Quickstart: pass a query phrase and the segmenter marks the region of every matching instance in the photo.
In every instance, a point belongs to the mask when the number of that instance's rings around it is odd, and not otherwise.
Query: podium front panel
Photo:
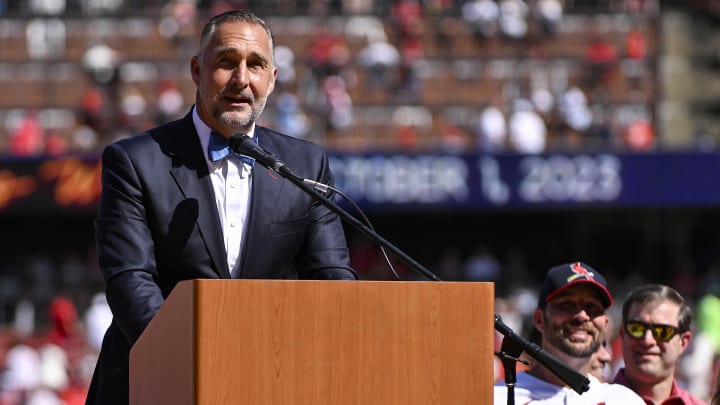
[[[492,283],[268,280],[193,280],[179,284],[134,348],[147,345],[155,347],[145,351],[142,362],[162,363],[144,356],[185,358],[190,352],[192,359],[183,361],[190,368],[168,370],[159,384],[170,388],[155,387],[156,391],[171,390],[177,393],[180,384],[191,390],[192,404],[373,404],[492,404],[493,373],[494,295]],[[174,335],[174,344],[160,343],[165,339],[151,336]],[[137,378],[133,384],[152,385],[148,378]],[[148,392],[154,388],[131,388],[131,392]],[[174,393],[164,393],[152,398],[170,398]]]

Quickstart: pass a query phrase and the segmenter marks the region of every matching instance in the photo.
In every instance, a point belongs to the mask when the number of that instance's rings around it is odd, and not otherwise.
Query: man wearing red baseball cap
[[[541,364],[533,364],[527,372],[518,373],[514,391],[516,404],[535,403],[565,405],[575,404],[592,405],[644,405],[644,401],[630,389],[621,385],[601,382],[590,373],[592,365],[592,356],[599,348],[608,325],[606,310],[613,304],[613,298],[608,289],[606,279],[598,272],[583,262],[574,262],[553,267],[547,273],[540,290],[537,308],[533,311],[532,322],[534,327],[540,335],[540,345],[544,350],[580,373],[587,376],[590,382],[587,392],[579,394],[566,385],[563,380]],[[494,405],[503,405],[507,403],[507,387],[502,383],[498,383],[494,390]]]

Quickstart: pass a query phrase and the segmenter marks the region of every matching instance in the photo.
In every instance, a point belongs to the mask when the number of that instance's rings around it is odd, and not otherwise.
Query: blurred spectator
[[[97,132],[104,132],[110,124],[113,111],[112,101],[105,90],[99,86],[90,86],[83,94],[81,99],[79,115],[79,122],[91,128]]]
[[[625,55],[630,59],[634,60],[641,61],[645,59],[647,50],[646,47],[645,35],[642,31],[635,27],[633,27],[626,33],[625,42]]]
[[[309,59],[309,65],[316,81],[321,82],[327,77],[341,75],[351,60],[351,53],[347,42],[344,36],[335,34],[321,24],[314,31],[310,39],[308,55]]]
[[[587,132],[588,136],[585,143],[587,147],[592,147],[591,141],[595,141],[596,143],[605,147],[613,147],[617,140],[612,138],[614,130],[612,116],[609,106],[602,104],[596,104],[591,107],[592,123]]]
[[[544,152],[546,144],[547,132],[546,125],[542,118],[534,109],[532,104],[528,99],[520,98],[513,101],[513,110],[509,116],[508,125],[508,131],[509,143],[513,150],[520,153],[534,154]]]
[[[622,61],[620,66],[622,74],[627,83],[627,87],[632,90],[638,92],[633,95],[634,98],[643,97],[642,87],[643,81],[647,79],[646,74],[646,66],[647,46],[644,32],[636,27],[632,27],[627,33],[625,39],[625,54],[626,58]]]
[[[353,122],[353,105],[351,97],[347,90],[345,81],[339,76],[330,76],[325,78],[322,84],[324,105],[323,113],[325,114],[327,128],[333,131],[342,132],[350,128]]]
[[[659,11],[659,0],[624,0],[623,2],[624,10],[621,10],[631,15],[636,16],[641,16],[652,17],[656,16]]]
[[[73,129],[70,137],[71,147],[74,151],[82,153],[83,152],[87,152],[95,150],[100,143],[98,133],[91,127],[87,125],[81,125]]]
[[[528,31],[528,24],[527,19],[530,9],[524,0],[500,0],[499,4],[500,12],[500,17],[499,24],[501,33],[507,38],[516,40],[526,38]]]
[[[31,346],[23,342],[16,342],[11,347],[6,354],[0,382],[0,393],[2,400],[9,404],[22,404],[29,393],[41,384],[41,361],[38,352]]]
[[[68,298],[58,296],[52,299],[49,305],[50,325],[50,329],[47,334],[47,340],[52,343],[61,347],[66,348],[73,344],[75,340],[79,338],[79,320],[75,304]]]
[[[394,136],[396,145],[403,151],[411,151],[416,150],[419,146],[420,138],[417,127],[415,125],[407,124],[397,124],[393,126],[395,130]]]
[[[697,322],[690,354],[685,358],[686,362],[683,365],[683,373],[688,377],[688,389],[696,395],[708,399],[713,393],[713,387],[712,383],[720,366],[720,322],[720,280],[717,276],[716,270],[711,270],[706,278],[702,279],[704,287],[697,302],[696,309]]]
[[[557,33],[558,29],[562,22],[563,14],[563,5],[560,0],[537,0],[534,5],[533,9],[535,17],[540,25],[541,31],[544,35],[554,35]]]
[[[148,106],[148,102],[142,91],[138,87],[129,85],[121,90],[119,102],[120,112],[116,120],[123,123],[124,126],[131,128],[133,133],[139,130],[145,129],[143,124],[145,123]]]
[[[555,98],[553,94],[544,86],[537,86],[532,89],[531,96],[531,101],[534,106],[536,110],[541,116],[546,117],[550,116],[555,105]]]
[[[196,34],[195,26],[198,16],[198,12],[196,4],[196,0],[170,0],[164,6],[162,12],[163,16],[159,23],[158,28],[161,35],[170,40],[175,44],[179,51],[178,56],[182,58],[190,56],[194,49]]]
[[[45,136],[44,131],[38,119],[37,111],[33,110],[26,110],[22,118],[10,134],[10,153],[17,156],[31,156],[38,155],[44,152],[45,147],[44,140]]]
[[[466,260],[464,264],[464,280],[472,281],[495,282],[499,280],[501,268],[498,261],[486,246],[478,246],[473,249],[470,255]]]
[[[500,9],[497,3],[493,0],[471,0],[464,3],[461,10],[463,19],[470,29],[475,39],[482,43],[485,39],[490,38],[496,35],[498,30],[498,24],[500,16]]]
[[[120,63],[120,54],[112,48],[102,43],[98,43],[89,47],[82,56],[82,64],[85,70],[89,73],[96,84],[103,85],[107,85],[114,81],[117,77],[117,69]]]
[[[468,137],[464,131],[456,124],[446,119],[441,119],[439,122],[440,131],[438,140],[439,144],[437,150],[441,150],[453,154],[458,154],[468,149]]]
[[[653,148],[655,141],[654,132],[651,123],[643,119],[638,119],[628,125],[624,133],[625,144],[630,149],[636,151],[647,151]]]
[[[367,80],[367,88],[370,93],[376,95],[387,95],[388,91],[395,87],[395,81],[397,74],[397,67],[400,62],[400,54],[397,48],[388,42],[378,41],[369,44],[358,52],[357,59],[359,65],[365,69]]]
[[[581,88],[573,85],[566,89],[558,98],[557,109],[560,120],[565,130],[562,134],[564,141],[571,145],[582,145],[584,137],[589,130],[593,122],[593,114],[589,107],[587,97]]]
[[[26,338],[31,336],[35,331],[35,325],[36,321],[35,312],[35,307],[32,301],[26,298],[21,298],[16,301],[15,310],[15,317],[13,321],[13,331],[16,336],[20,338]],[[12,284],[8,283],[12,287],[20,289],[19,287],[13,280]]]
[[[85,335],[87,342],[88,348],[99,353],[103,337],[112,320],[112,315],[104,293],[97,293],[92,296],[90,305],[84,313]]]
[[[113,14],[119,11],[122,7],[124,3],[124,0],[79,0],[83,14],[92,15]]]
[[[416,102],[419,98],[422,91],[422,81],[419,76],[418,71],[420,67],[418,62],[424,57],[424,45],[421,38],[415,37],[409,37],[402,40],[399,46],[400,58],[398,86],[396,94],[396,100],[406,102]]]
[[[45,151],[47,155],[52,156],[56,156],[64,154],[68,149],[68,145],[67,141],[60,131],[56,129],[47,130],[47,134],[45,142]]]
[[[608,368],[612,360],[612,355],[609,349],[607,340],[603,340],[597,351],[592,355],[592,361],[590,367],[590,373],[602,382],[606,382],[608,379],[606,375],[606,371]]]
[[[42,387],[40,387],[35,389],[29,393],[27,398],[24,402],[24,405],[63,405],[55,391]]]
[[[38,352],[41,363],[41,382],[40,386],[50,390],[54,394],[63,390],[69,385],[69,361],[67,352],[58,345],[51,343],[44,343],[38,348]]]
[[[67,4],[66,5],[66,0],[29,0],[28,2],[30,10],[32,14],[44,16],[57,15],[63,14],[65,12]]]
[[[396,130],[395,136],[397,145],[405,150],[412,150],[420,147],[421,140],[427,135],[429,130],[433,127],[433,117],[431,112],[427,107],[421,106],[414,107],[412,106],[400,106],[393,111],[391,121]]]
[[[283,45],[276,45],[275,50],[275,63],[278,69],[277,82],[279,88],[290,87],[296,79],[295,62],[295,54],[291,48]]]
[[[507,119],[503,110],[502,101],[497,97],[492,100],[491,104],[487,105],[481,112],[477,120],[475,135],[477,144],[479,150],[485,152],[499,152],[505,150],[507,139]]]
[[[297,98],[293,93],[285,91],[278,94],[275,98],[275,110],[273,126],[279,131],[297,138],[305,138],[308,134],[310,127],[309,119],[306,113],[303,111]]]
[[[64,57],[66,52],[66,25],[65,21],[57,18],[48,19],[40,18],[33,18],[27,23],[26,32],[26,40],[27,54],[33,59],[39,60]]]
[[[707,335],[710,339],[716,353],[720,353],[720,280],[716,280],[708,283],[705,287],[705,289],[697,304],[697,327],[699,333]]]
[[[453,58],[456,54],[455,45],[458,39],[463,37],[460,34],[464,32],[464,28],[459,24],[458,18],[451,16],[445,16],[440,18],[434,31],[435,33],[436,48],[441,54],[448,58]]]
[[[417,38],[422,35],[423,29],[422,12],[422,6],[418,0],[396,0],[391,9],[390,20],[392,28],[395,34],[396,39],[400,42],[408,38]]]
[[[157,87],[156,113],[155,120],[157,122],[164,122],[180,118],[186,106],[182,95],[177,86],[177,83],[171,79],[163,79],[158,82]]]
[[[607,87],[611,79],[618,62],[618,51],[616,46],[604,36],[599,34],[594,34],[586,51],[585,59],[588,70],[586,82],[587,88],[592,89],[598,86]]]

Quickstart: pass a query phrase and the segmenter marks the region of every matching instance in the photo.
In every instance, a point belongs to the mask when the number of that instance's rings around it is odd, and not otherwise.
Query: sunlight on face
[[[590,286],[579,285],[568,288],[553,298],[543,312],[543,345],[549,345],[555,347],[561,352],[573,357],[588,357],[597,351],[601,343],[601,337],[605,331],[608,321],[603,304],[596,290]]]
[[[671,378],[674,373],[675,367],[689,340],[689,332],[678,333],[667,342],[659,341],[647,330],[642,338],[634,338],[628,335],[626,331],[621,329],[623,355],[625,360],[626,374],[633,379],[653,384],[664,379]],[[667,300],[659,302],[644,303],[633,303],[628,312],[627,319],[646,323],[665,324],[677,327],[680,309],[679,305]]]
[[[200,117],[213,128],[227,134],[248,131],[264,110],[268,97],[274,89],[277,70],[273,63],[271,40],[262,26],[241,22],[233,22],[220,25],[198,57],[194,57],[191,62],[191,73],[197,88],[196,104]]]

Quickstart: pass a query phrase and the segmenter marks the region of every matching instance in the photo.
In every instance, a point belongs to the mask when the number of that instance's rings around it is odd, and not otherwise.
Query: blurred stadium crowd
[[[250,8],[267,20],[275,35],[279,82],[260,123],[338,151],[432,151],[497,153],[594,150],[653,151],[665,144],[658,115],[663,94],[659,85],[663,6],[659,0],[278,0],[274,1],[166,0],[0,0],[0,154],[5,160],[73,154],[95,155],[109,142],[186,114],[194,100],[194,87],[190,79],[188,61],[196,49],[200,29],[208,16],[229,8]],[[0,365],[0,405],[82,404],[102,334],[109,316],[92,251],[86,257],[70,252],[58,257],[13,258],[0,266]],[[529,264],[513,262],[481,246],[467,254],[449,247],[431,268],[444,279],[497,282],[497,312],[521,334],[535,301]],[[696,338],[680,379],[698,396],[707,397],[720,350],[720,274],[716,268],[701,279],[679,273],[676,280],[633,280],[670,282],[696,305]],[[361,241],[351,241],[352,263],[365,279],[392,279],[376,247]],[[713,148],[712,131],[698,126],[684,148]],[[615,282],[618,311],[627,281]],[[397,269],[404,279],[414,278],[401,264]]]
[[[345,152],[369,149],[534,152],[588,148],[647,150],[656,147],[654,116],[657,88],[656,62],[660,8],[658,0],[570,1],[555,0],[391,1],[280,1],[274,2],[177,0],[139,4],[118,0],[38,0],[25,2],[4,0],[0,5],[0,84],[5,89],[0,99],[0,151],[17,156],[94,152],[110,141],[185,114],[195,98],[187,61],[195,51],[200,28],[207,16],[230,7],[250,7],[266,17],[276,36],[279,84],[264,117],[266,124],[295,136],[311,139]]]

